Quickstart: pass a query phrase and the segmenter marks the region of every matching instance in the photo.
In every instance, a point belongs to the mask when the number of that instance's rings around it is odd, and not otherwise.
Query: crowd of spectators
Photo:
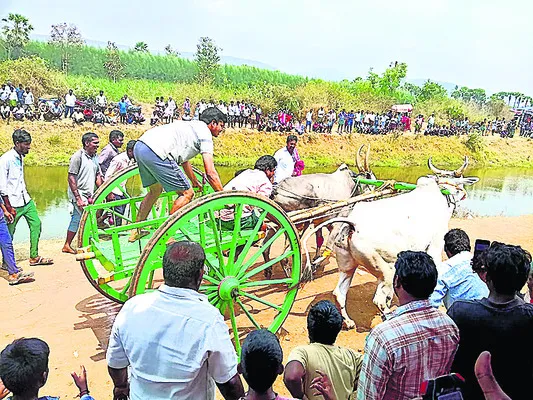
[[[451,391],[460,388],[465,399],[529,399],[533,370],[533,349],[527,344],[533,328],[533,305],[524,301],[520,292],[527,283],[532,289],[530,268],[531,256],[520,247],[496,242],[473,260],[468,235],[455,228],[444,237],[448,261],[439,266],[424,252],[404,251],[399,253],[395,266],[394,287],[399,306],[369,333],[363,354],[350,348],[334,345],[342,326],[342,316],[333,303],[322,299],[308,310],[307,323],[309,342],[292,349],[284,367],[282,349],[276,336],[265,329],[253,331],[245,338],[239,361],[223,317],[199,290],[204,274],[205,254],[201,246],[188,240],[169,244],[162,260],[164,283],[158,290],[131,298],[122,308],[114,321],[107,351],[107,364],[114,386],[113,399],[214,399],[216,387],[225,399],[289,399],[274,392],[273,385],[280,374],[293,399],[381,399],[412,400],[423,395],[424,382],[454,372],[465,378]],[[17,339],[0,353],[1,398],[11,391],[15,399],[38,398],[38,392],[46,384],[50,348],[40,339]],[[91,400],[84,367],[80,373],[71,374],[83,400]],[[437,307],[443,298],[447,313]]]
[[[13,119],[17,121],[29,120],[33,121],[42,119],[48,121],[67,119],[78,125],[88,123],[105,125],[130,124],[141,124],[145,121],[141,106],[133,105],[126,93],[117,103],[109,102],[104,94],[104,91],[100,90],[98,95],[93,98],[79,99],[71,88],[63,98],[41,98],[35,99],[30,87],[24,89],[22,83],[18,88],[8,82],[0,87],[0,117],[5,120]]]
[[[322,107],[304,111],[301,118],[286,109],[281,109],[276,112],[265,113],[260,105],[243,100],[226,102],[222,100],[217,103],[213,100],[201,100],[193,106],[187,97],[180,107],[171,96],[166,100],[162,97],[156,97],[150,121],[151,126],[163,123],[169,123],[175,120],[198,120],[202,111],[209,107],[216,107],[228,117],[228,128],[247,128],[270,132],[294,132],[301,135],[308,132],[347,134],[355,133],[368,134],[385,134],[395,131],[406,131],[434,136],[445,136],[466,135],[475,132],[483,136],[513,137],[518,128],[520,136],[531,137],[533,130],[532,113],[519,115],[508,121],[503,118],[473,122],[466,117],[452,119],[446,124],[435,124],[435,114],[428,115],[427,122],[424,115],[390,111],[381,113],[369,110],[326,109]],[[86,122],[105,125],[130,124],[142,124],[146,120],[139,105],[133,105],[131,100],[126,94],[116,103],[108,101],[102,89],[95,98],[78,99],[71,88],[63,98],[40,98],[36,101],[30,87],[16,86],[9,82],[0,87],[0,117],[5,120],[12,118],[19,121],[44,119],[48,121],[63,118],[72,120],[74,124],[82,124]]]

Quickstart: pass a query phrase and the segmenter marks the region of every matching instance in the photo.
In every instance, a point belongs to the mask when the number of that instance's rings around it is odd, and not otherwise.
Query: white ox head
[[[455,170],[445,170],[437,168],[433,165],[431,156],[428,160],[428,166],[435,175],[428,175],[437,181],[440,187],[449,190],[450,194],[449,196],[453,199],[453,202],[461,201],[465,199],[467,194],[464,185],[472,185],[479,181],[479,177],[464,177],[463,174],[468,165],[468,157],[465,155],[463,164],[461,167]]]
[[[370,179],[376,179],[375,175],[369,166],[370,149],[370,145],[367,145],[367,149],[363,159],[362,152],[365,145],[363,143],[357,151],[355,160],[357,169],[358,169],[358,173],[356,174],[352,172],[352,178],[355,179],[359,178]]]

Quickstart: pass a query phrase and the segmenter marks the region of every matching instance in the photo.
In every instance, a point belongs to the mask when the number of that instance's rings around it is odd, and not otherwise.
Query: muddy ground
[[[80,364],[84,364],[88,372],[91,394],[98,400],[111,399],[112,385],[106,369],[105,352],[111,326],[120,306],[99,295],[87,281],[79,265],[71,255],[61,254],[61,241],[49,241],[41,243],[41,255],[55,258],[55,266],[30,268],[26,260],[19,262],[27,270],[35,271],[36,281],[30,284],[10,287],[5,279],[0,279],[0,301],[2,305],[2,320],[0,331],[0,349],[18,337],[38,337],[44,339],[51,347],[50,370],[48,382],[40,394],[60,396],[64,399],[74,398],[77,391],[70,377],[70,372],[78,369]],[[284,324],[281,333],[281,342],[286,358],[293,347],[307,343],[306,314],[311,305],[320,299],[333,299],[331,293],[337,281],[336,265],[333,261],[325,268],[325,272],[299,292],[290,315]],[[376,286],[375,279],[364,271],[357,272],[348,295],[348,312],[358,325],[356,330],[342,331],[336,343],[359,350],[364,348],[364,340],[370,329],[380,321],[377,310],[371,301]],[[452,220],[450,226],[465,228],[473,242],[477,238],[483,238],[521,245],[529,251],[533,251],[533,215],[517,217],[496,217],[465,220]],[[19,245],[16,254],[23,259],[26,255],[27,245]],[[279,378],[274,387],[282,394],[288,394]],[[255,317],[261,322],[262,317],[261,313]],[[0,277],[5,278],[5,272]]]

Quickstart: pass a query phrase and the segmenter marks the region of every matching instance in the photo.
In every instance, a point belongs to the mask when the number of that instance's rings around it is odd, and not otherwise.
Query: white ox
[[[436,169],[429,159],[429,166],[437,175],[418,178],[416,190],[376,201],[357,203],[348,217],[331,219],[316,227],[318,229],[327,224],[338,222],[347,224],[337,238],[335,245],[336,258],[339,270],[339,281],[333,293],[340,306],[347,329],[355,328],[355,323],[349,317],[346,311],[346,298],[352,279],[357,267],[362,266],[378,279],[378,286],[373,301],[382,312],[388,311],[394,295],[393,285],[394,267],[398,252],[406,250],[425,251],[438,263],[442,260],[443,239],[448,229],[448,224],[454,209],[456,200],[462,200],[465,195],[463,185],[476,183],[479,178],[465,178],[461,176],[468,163],[467,157],[462,167],[454,171],[447,171]],[[310,276],[311,268],[306,242],[313,230],[304,239],[304,248],[307,254],[307,264],[303,275]],[[441,193],[439,184],[452,192],[448,198]]]

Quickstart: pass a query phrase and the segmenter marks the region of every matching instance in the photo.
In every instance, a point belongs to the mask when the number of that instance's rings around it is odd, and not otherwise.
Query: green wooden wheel
[[[211,194],[194,201],[173,214],[154,234],[144,249],[137,264],[130,289],[130,295],[141,294],[154,289],[163,283],[162,272],[162,259],[169,240],[190,240],[201,244],[206,254],[206,272],[199,291],[207,295],[209,301],[225,315],[232,329],[234,342],[238,353],[244,335],[251,330],[265,327],[274,332],[278,331],[289,314],[296,297],[300,276],[300,243],[296,228],[282,209],[275,203],[263,196],[246,192],[229,191]],[[233,210],[234,220],[242,223],[221,222],[220,213]],[[278,264],[287,259],[292,265],[289,277]],[[274,235],[265,240],[264,222],[274,231]],[[253,220],[242,216],[252,207],[257,219]],[[264,277],[264,271],[274,266],[272,277]],[[261,311],[261,320],[269,323],[260,323],[256,315]],[[268,261],[264,259],[264,254],[270,254]]]
[[[94,196],[94,203],[86,207],[82,215],[78,232],[78,246],[83,252],[77,256],[81,264],[82,269],[89,281],[98,292],[113,301],[124,302],[128,299],[128,292],[135,267],[143,248],[156,230],[169,216],[173,201],[177,196],[175,192],[163,192],[154,206],[146,221],[135,223],[138,208],[146,192],[142,187],[137,166],[133,165],[121,171],[109,179],[99,187]],[[133,243],[129,243],[127,239],[130,231],[136,227],[146,231],[148,235]],[[201,195],[213,192],[212,188],[205,181],[201,172],[194,170],[200,182],[204,181],[203,192],[196,195]],[[125,199],[107,201],[109,194],[117,189]],[[122,214],[116,209],[121,206],[126,207]]]

